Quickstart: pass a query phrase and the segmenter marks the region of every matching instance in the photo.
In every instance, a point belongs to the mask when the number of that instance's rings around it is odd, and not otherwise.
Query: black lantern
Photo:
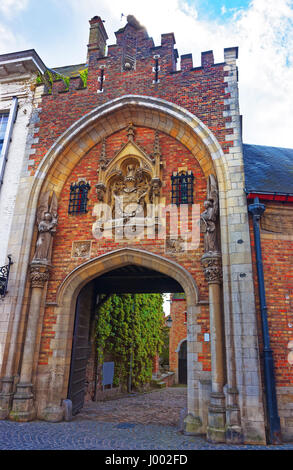
[[[167,327],[170,328],[171,328],[172,324],[172,320],[171,315],[169,315],[166,320],[166,322],[165,322]]]

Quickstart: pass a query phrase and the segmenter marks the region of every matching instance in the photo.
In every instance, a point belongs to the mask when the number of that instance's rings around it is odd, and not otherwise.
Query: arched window
[[[176,173],[175,171],[171,177],[172,185],[172,204],[180,205],[181,204],[193,204],[193,187],[194,177],[193,172],[189,171],[188,172],[184,172]]]
[[[87,213],[88,192],[90,189],[90,185],[84,181],[79,181],[79,182],[71,184],[70,189],[70,195],[68,213],[72,214]]]

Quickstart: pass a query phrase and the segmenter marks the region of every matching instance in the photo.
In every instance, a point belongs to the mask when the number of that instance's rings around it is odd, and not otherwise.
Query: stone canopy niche
[[[127,236],[139,237],[143,235],[146,228],[157,232],[159,223],[158,208],[161,198],[161,155],[158,132],[155,135],[153,156],[149,156],[134,140],[134,127],[131,123],[127,128],[128,142],[123,145],[113,159],[108,160],[106,154],[106,141],[103,142],[98,173],[97,196],[99,203],[94,206],[94,214],[98,218],[93,227],[93,233],[96,239],[102,236],[110,237],[115,230],[115,236],[123,237],[127,231]]]

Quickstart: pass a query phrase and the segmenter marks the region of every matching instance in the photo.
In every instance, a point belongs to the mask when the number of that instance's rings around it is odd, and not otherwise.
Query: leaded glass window
[[[173,173],[171,178],[172,184],[172,204],[180,205],[181,204],[193,204],[193,187],[194,177],[193,172],[189,171],[187,172]]]
[[[68,213],[72,214],[87,213],[88,193],[90,189],[90,185],[84,181],[80,181],[76,183],[72,183],[70,187],[70,195]]]

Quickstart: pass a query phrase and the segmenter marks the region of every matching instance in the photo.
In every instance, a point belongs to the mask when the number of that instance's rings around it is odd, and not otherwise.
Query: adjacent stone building
[[[254,168],[253,150],[259,153],[259,174],[270,177],[272,160],[282,162],[282,173],[292,171],[292,152],[271,151],[266,174],[260,167],[266,157],[265,150],[258,146],[243,146],[238,99],[237,47],[223,49],[223,63],[214,63],[213,51],[202,52],[200,65],[194,66],[191,54],[178,56],[173,33],[162,34],[160,46],[156,46],[143,27],[130,15],[124,28],[116,32],[116,44],[106,46],[107,35],[101,17],[91,18],[87,63],[47,71],[37,89],[37,107],[30,122],[32,140],[28,140],[27,157],[21,170],[7,250],[13,255],[9,291],[2,304],[7,333],[2,338],[3,355],[0,417],[23,421],[38,418],[54,422],[64,418],[64,400],[70,399],[77,410],[83,405],[85,372],[97,297],[100,293],[153,292],[184,292],[186,297],[188,414],[185,419],[185,433],[204,434],[213,442],[263,443],[278,441],[281,432],[286,439],[292,437],[292,365],[288,361],[292,308],[292,268],[291,179],[283,190],[284,202],[271,200],[267,217],[262,218],[261,237],[265,257],[264,274],[270,291],[268,307],[264,308],[262,287],[259,306],[257,290],[263,283],[258,250],[258,271],[254,259],[254,243],[258,249],[259,221],[263,209],[257,196],[272,194],[260,185],[249,186]],[[281,210],[282,232],[271,230]],[[269,369],[272,355],[276,355],[274,368]],[[209,343],[204,340],[204,333],[209,333]],[[249,219],[254,216],[254,231]],[[268,332],[272,338],[270,348]]]
[[[15,206],[21,206],[21,195],[17,198],[18,187],[20,178],[27,170],[31,154],[35,151],[30,147],[35,142],[34,138],[37,122],[34,112],[38,105],[41,95],[41,90],[36,87],[36,75],[45,73],[46,67],[34,49],[21,52],[0,55],[0,221],[0,264],[1,270],[0,293],[1,297],[6,294],[8,277],[11,264],[15,259],[21,255],[16,247],[12,248],[14,233],[11,229]],[[7,338],[11,305],[13,294],[13,290],[6,295],[5,303],[0,302],[0,368],[2,365],[5,342]],[[12,281],[14,274],[10,272],[10,281]]]

